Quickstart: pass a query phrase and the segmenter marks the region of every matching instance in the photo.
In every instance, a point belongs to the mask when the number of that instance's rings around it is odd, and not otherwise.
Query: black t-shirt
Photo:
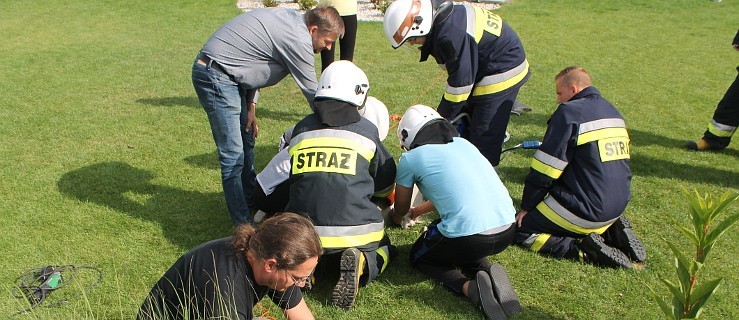
[[[253,319],[252,309],[261,298],[267,295],[282,309],[294,308],[302,299],[301,291],[295,286],[290,287],[284,292],[279,292],[257,284],[250,266],[244,254],[236,252],[230,244],[232,238],[224,238],[205,243],[191,250],[178,259],[155,285],[139,310],[138,319],[181,319],[189,317],[191,319]]]

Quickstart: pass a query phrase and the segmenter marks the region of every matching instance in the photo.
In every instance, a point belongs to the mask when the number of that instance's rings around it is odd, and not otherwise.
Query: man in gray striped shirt
[[[207,41],[194,61],[192,71],[192,81],[200,102],[207,114],[218,153],[221,170],[223,189],[228,209],[234,224],[251,221],[248,203],[255,184],[254,155],[254,140],[258,134],[255,112],[258,95],[258,89],[274,85],[289,74],[295,79],[312,108],[317,83],[314,65],[314,55],[331,48],[336,39],[344,35],[344,25],[337,11],[333,7],[319,6],[303,14],[284,8],[271,8],[257,9],[241,14],[220,27]]]

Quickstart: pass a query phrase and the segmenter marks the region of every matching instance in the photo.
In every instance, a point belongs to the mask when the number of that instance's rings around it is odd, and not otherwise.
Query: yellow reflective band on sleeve
[[[732,137],[733,133],[736,131],[737,127],[725,125],[716,122],[712,119],[709,123],[708,127],[708,131],[712,134],[718,137],[722,137],[726,138],[728,137]]]
[[[623,137],[628,139],[628,134],[625,128],[621,127],[613,127],[611,128],[606,128],[595,130],[590,131],[579,134],[577,138],[577,146],[582,145],[591,142],[610,138]]]
[[[444,93],[444,99],[451,102],[460,102],[465,101],[469,98],[470,92],[463,93],[459,94],[454,94],[447,91],[447,92]]]
[[[552,178],[553,179],[558,179],[561,175],[563,171],[555,168],[544,163],[537,159],[533,159],[532,161],[531,168],[543,174]]]
[[[522,70],[516,74],[512,76],[506,80],[499,82],[489,84],[485,85],[480,85],[474,88],[472,92],[472,96],[477,96],[496,93],[505,90],[514,86],[523,80],[528,73],[529,67],[528,62],[524,61]]]
[[[598,146],[601,162],[605,162],[617,160],[628,159],[630,158],[630,139],[626,137],[616,137],[614,138],[610,138],[598,140]]]
[[[387,247],[381,247],[376,250],[376,253],[383,258],[383,263],[380,270],[380,273],[384,271],[385,270],[387,266],[389,261],[389,256],[387,251],[386,253],[386,249],[382,249]]]
[[[557,225],[565,229],[574,233],[586,235],[590,233],[594,233],[601,234],[610,226],[612,222],[597,228],[587,228],[579,226],[568,221],[553,210],[545,203],[546,200],[539,203],[535,208],[544,215],[548,219]]]
[[[348,236],[321,236],[319,237],[324,248],[342,248],[359,247],[374,242],[379,242],[383,238],[384,234],[384,230],[380,230],[382,231],[378,231],[360,235]]]
[[[537,236],[530,248],[532,251],[536,252],[540,251],[544,244],[548,241],[551,236],[550,234],[546,234],[544,233]]]
[[[503,24],[501,17],[494,13],[481,7],[473,6],[475,11],[475,32],[474,37],[476,43],[479,43],[483,35],[484,30],[485,31],[498,37],[500,36]]]

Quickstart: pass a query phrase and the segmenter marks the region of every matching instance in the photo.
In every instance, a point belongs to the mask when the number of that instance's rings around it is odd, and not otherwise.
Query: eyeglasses
[[[311,278],[312,274],[302,278],[297,278],[288,271],[286,269],[285,271],[290,277],[296,286],[302,286],[306,284],[309,280]]]

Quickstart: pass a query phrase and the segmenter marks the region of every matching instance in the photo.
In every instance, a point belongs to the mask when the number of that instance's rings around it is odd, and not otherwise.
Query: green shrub
[[[296,0],[295,2],[298,4],[300,9],[303,10],[308,10],[316,6],[317,5],[317,1],[315,0]]]
[[[393,1],[387,0],[374,0],[370,1],[375,5],[375,8],[382,12],[383,16],[384,15],[387,9],[392,2]]]
[[[262,0],[263,5],[266,7],[277,7],[279,3],[278,2],[277,0]]]
[[[712,225],[716,217],[734,201],[739,198],[737,194],[727,191],[718,199],[714,199],[709,193],[702,197],[696,190],[693,195],[684,190],[690,204],[690,216],[693,227],[693,231],[680,225],[676,228],[689,238],[696,248],[695,258],[691,260],[676,247],[672,242],[666,241],[675,256],[675,265],[678,283],[663,278],[659,278],[668,288],[673,296],[671,305],[657,295],[650,286],[652,295],[668,319],[699,319],[706,302],[717,289],[723,278],[706,281],[699,285],[697,280],[700,271],[705,265],[706,259],[716,242],[739,218],[739,214],[733,214],[723,221]]]

